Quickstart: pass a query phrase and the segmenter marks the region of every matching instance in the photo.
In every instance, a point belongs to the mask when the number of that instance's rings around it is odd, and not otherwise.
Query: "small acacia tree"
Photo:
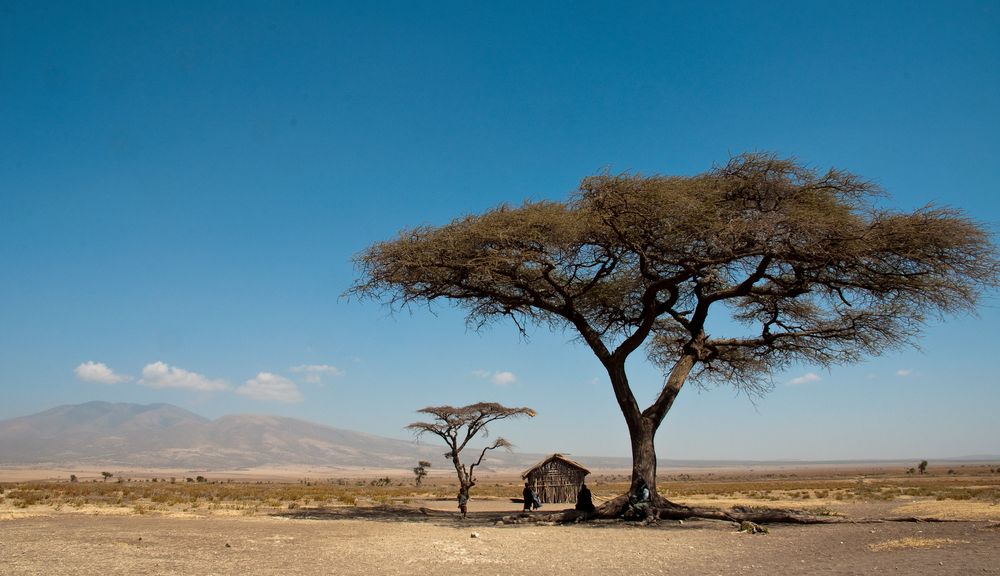
[[[510,408],[497,403],[477,403],[462,407],[443,406],[427,407],[417,411],[434,417],[432,422],[416,422],[406,426],[418,436],[429,433],[439,437],[445,442],[449,450],[444,454],[445,458],[450,459],[457,473],[461,494],[468,498],[470,489],[476,484],[474,468],[481,464],[487,451],[499,448],[509,449],[513,446],[502,437],[498,437],[482,449],[477,460],[469,466],[461,462],[460,455],[472,439],[479,434],[488,435],[487,425],[498,420],[524,416],[533,417],[536,411],[526,407]]]
[[[413,468],[413,472],[415,476],[415,485],[419,487],[421,484],[423,479],[428,473],[426,469],[432,466],[431,462],[423,460],[419,461],[417,466]]]
[[[634,490],[641,476],[649,485],[657,508],[673,507],[656,492],[655,434],[685,383],[730,385],[749,394],[763,393],[771,387],[771,374],[801,360],[822,365],[851,362],[913,342],[926,320],[948,312],[973,311],[982,291],[997,287],[1000,265],[988,231],[956,210],[930,206],[910,212],[890,211],[875,205],[881,191],[873,184],[843,170],[817,172],[789,159],[758,153],[735,156],[727,164],[695,176],[600,175],[586,178],[567,202],[527,202],[519,207],[503,206],[438,227],[425,226],[403,231],[398,238],[374,244],[355,258],[361,277],[348,293],[379,299],[395,307],[445,300],[466,308],[470,324],[477,326],[508,316],[522,329],[528,322],[575,331],[604,367],[631,438]],[[663,368],[665,380],[652,402],[643,409],[634,395],[625,369],[628,358],[644,346],[650,360]],[[708,332],[718,316],[729,316],[734,327],[728,335]],[[621,497],[601,507],[604,514],[620,512],[625,500]]]

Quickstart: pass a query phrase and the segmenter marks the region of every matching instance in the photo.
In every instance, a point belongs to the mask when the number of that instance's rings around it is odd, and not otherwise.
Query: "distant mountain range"
[[[434,468],[451,466],[442,456],[446,448],[431,438],[422,443],[389,438],[312,423],[298,419],[264,415],[229,415],[211,420],[176,406],[164,403],[145,405],[94,401],[82,404],[60,406],[37,414],[0,421],[0,467],[47,466],[110,466],[202,470],[229,470],[264,467],[312,467],[358,469],[411,469],[420,460],[432,461]],[[661,469],[691,467],[845,465],[865,462],[750,461],[730,460],[722,461],[660,460]],[[481,470],[523,470],[548,455],[494,451],[485,460]],[[632,460],[625,457],[573,457],[591,469],[630,469]],[[996,454],[946,459],[960,461],[1000,461]],[[907,461],[899,460],[865,461],[869,464]],[[470,457],[479,450],[469,447]]]
[[[0,421],[0,466],[93,464],[138,467],[220,470],[268,466],[310,466],[360,468],[411,468],[421,459],[441,463],[444,447],[427,443],[420,444],[325,426],[291,418],[261,415],[230,415],[211,420],[170,404],[143,405],[94,401],[77,405],[60,406],[37,414]],[[501,454],[492,461],[498,465],[517,465],[524,456],[511,460],[511,454]]]

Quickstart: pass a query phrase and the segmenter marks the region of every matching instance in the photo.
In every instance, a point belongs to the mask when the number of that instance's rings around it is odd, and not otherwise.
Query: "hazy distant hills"
[[[418,443],[330,427],[291,418],[262,415],[230,415],[211,420],[170,404],[141,405],[124,403],[90,402],[84,404],[60,406],[37,414],[0,421],[0,466],[69,466],[76,465],[223,470],[262,467],[304,466],[355,469],[364,468],[409,470],[420,460],[430,460],[437,469],[451,466],[442,456],[446,448],[434,438]],[[495,451],[489,454],[481,469],[523,470],[547,455]],[[810,464],[803,461],[748,462],[744,461],[660,461],[662,470],[675,467],[785,465]],[[572,457],[591,469],[627,469],[632,465],[628,457]],[[991,461],[1000,460],[996,454],[953,459]],[[468,458],[478,455],[478,450],[470,446]]]
[[[420,458],[443,464],[443,446],[392,439],[315,424],[296,419],[261,415],[232,415],[210,420],[173,405],[165,404],[142,405],[122,403],[89,402],[84,404],[61,406],[33,415],[0,421],[0,466],[92,464],[164,468],[227,469],[263,466],[303,466],[389,468],[412,468]],[[516,464],[505,454],[495,459],[496,464]]]

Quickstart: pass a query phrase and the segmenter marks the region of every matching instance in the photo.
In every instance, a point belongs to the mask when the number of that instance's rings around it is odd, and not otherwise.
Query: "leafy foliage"
[[[498,420],[526,416],[531,417],[535,416],[535,411],[527,407],[509,408],[498,403],[482,402],[461,407],[443,406],[427,407],[417,411],[434,417],[432,422],[416,422],[406,426],[418,436],[427,433],[440,437],[450,449],[443,455],[452,461],[458,475],[461,491],[467,495],[470,488],[475,485],[474,468],[482,462],[487,451],[499,448],[511,449],[512,445],[502,437],[498,437],[482,449],[477,460],[470,465],[463,464],[460,459],[460,455],[472,439],[481,433],[488,436],[488,425]]]
[[[987,230],[957,210],[929,205],[912,212],[886,210],[876,203],[883,194],[875,184],[836,168],[820,173],[792,160],[762,153],[735,155],[728,163],[696,176],[599,175],[586,178],[566,202],[526,202],[518,207],[503,205],[479,215],[467,215],[441,227],[426,226],[405,230],[396,239],[374,244],[355,258],[361,277],[348,293],[381,300],[395,308],[444,300],[466,309],[468,323],[476,327],[508,317],[523,331],[528,322],[575,331],[607,369],[616,399],[630,429],[636,472],[655,482],[653,436],[686,381],[701,385],[726,383],[753,395],[769,390],[773,373],[798,360],[826,365],[854,361],[914,342],[926,321],[947,313],[972,312],[983,292],[999,286],[1000,260]],[[641,410],[624,371],[627,358],[644,345],[649,359],[664,369],[665,381],[653,404]],[[709,319],[727,315],[740,327],[731,334],[710,334]]]

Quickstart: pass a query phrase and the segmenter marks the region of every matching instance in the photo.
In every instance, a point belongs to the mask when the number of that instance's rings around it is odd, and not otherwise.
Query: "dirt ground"
[[[0,575],[196,574],[200,576],[221,575],[483,574],[628,575],[673,574],[696,575],[769,574],[1000,574],[1000,523],[990,520],[920,523],[842,524],[806,526],[772,525],[768,535],[739,534],[730,523],[713,521],[662,522],[651,527],[611,521],[576,525],[498,524],[498,519],[518,511],[519,505],[501,501],[473,502],[470,518],[461,521],[446,502],[416,503],[405,509],[339,507],[253,516],[83,513],[52,511],[10,515],[0,521]],[[852,517],[881,515],[885,510],[851,510]],[[421,504],[436,510],[420,512]]]

